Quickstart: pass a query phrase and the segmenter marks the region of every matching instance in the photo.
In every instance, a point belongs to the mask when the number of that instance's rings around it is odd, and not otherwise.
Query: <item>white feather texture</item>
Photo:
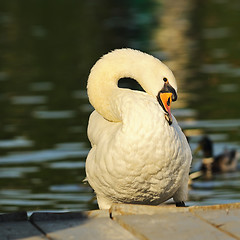
[[[89,117],[88,136],[92,146],[86,161],[86,173],[88,182],[96,192],[99,208],[108,210],[112,203],[129,203],[157,205],[173,197],[176,202],[186,201],[188,188],[188,177],[191,160],[191,151],[186,139],[174,117],[171,126],[165,118],[165,113],[157,100],[157,95],[164,85],[163,78],[167,78],[172,87],[177,90],[176,80],[170,69],[159,60],[145,53],[130,49],[120,49],[103,56],[93,67],[89,76],[87,88],[89,99],[95,110]],[[136,80],[146,92],[137,91],[119,88],[117,84],[119,79],[124,77],[130,77]]]

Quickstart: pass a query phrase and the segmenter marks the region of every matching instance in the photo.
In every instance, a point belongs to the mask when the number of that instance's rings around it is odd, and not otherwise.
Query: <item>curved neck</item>
[[[154,75],[154,68],[157,69],[157,67],[161,62],[155,58],[147,54],[134,50],[129,53],[129,49],[122,49],[120,50],[116,50],[104,56],[95,64],[91,70],[88,80],[87,90],[90,102],[97,112],[103,116],[107,120],[116,122],[121,121],[120,113],[114,104],[114,100],[116,96],[122,89],[118,88],[118,81],[120,78],[129,77],[135,79],[142,87],[148,94],[156,96],[151,90],[155,88],[151,84],[151,79],[156,78]]]

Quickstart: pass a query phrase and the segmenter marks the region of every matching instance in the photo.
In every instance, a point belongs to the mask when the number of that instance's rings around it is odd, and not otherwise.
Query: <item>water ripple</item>
[[[12,164],[21,163],[19,164],[28,163],[34,163],[48,161],[59,160],[69,158],[81,158],[86,157],[86,156],[89,151],[88,149],[75,151],[70,150],[52,149],[48,149],[50,150],[31,151],[33,152],[23,153],[18,153],[10,154],[6,156],[2,156],[0,161],[0,165],[7,164]]]

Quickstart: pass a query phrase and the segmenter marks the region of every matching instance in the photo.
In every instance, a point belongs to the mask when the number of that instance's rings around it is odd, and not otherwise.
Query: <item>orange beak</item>
[[[170,126],[172,123],[171,106],[172,101],[176,101],[177,99],[177,94],[175,90],[169,83],[169,82],[164,80],[165,82],[163,87],[159,92],[157,96],[157,99],[159,103],[165,112],[165,117],[167,121],[169,124]]]
[[[162,105],[164,111],[166,112],[165,117],[169,124],[170,126],[172,123],[171,107],[172,97],[172,93],[170,92],[164,92],[160,93],[160,99],[162,103],[163,107]]]

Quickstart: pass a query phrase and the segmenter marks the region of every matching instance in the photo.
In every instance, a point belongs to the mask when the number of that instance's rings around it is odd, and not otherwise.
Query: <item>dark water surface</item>
[[[214,148],[216,154],[227,148],[240,150],[240,56],[240,35],[239,26],[240,4],[238,0],[221,0],[199,1],[190,0],[170,1],[151,0],[141,1],[113,1],[107,0],[73,1],[61,0],[46,1],[34,0],[12,1],[2,0],[0,4],[0,105],[1,112],[0,123],[0,213],[21,210],[33,211],[40,210],[84,210],[97,208],[93,193],[89,186],[81,183],[85,176],[85,159],[90,147],[86,133],[88,118],[92,108],[88,102],[86,91],[86,83],[90,68],[100,56],[115,48],[130,47],[145,51],[158,57],[166,63],[174,72],[178,82],[179,100],[173,104],[173,113],[189,138],[191,149],[195,149],[202,135],[208,134],[215,143]],[[195,181],[189,192],[189,205],[200,205],[224,203],[240,201],[240,172],[217,175],[211,180],[199,179]],[[197,169],[202,155],[194,156],[193,170]]]

